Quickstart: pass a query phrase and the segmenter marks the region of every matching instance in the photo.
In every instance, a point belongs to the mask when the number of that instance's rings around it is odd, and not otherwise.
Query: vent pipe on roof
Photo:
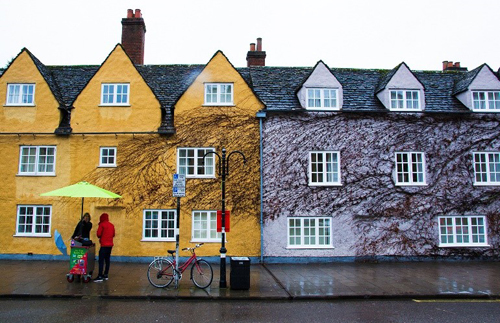
[[[256,43],[251,43],[250,46],[250,51],[248,51],[246,59],[247,59],[247,67],[254,66],[265,66],[266,51],[262,51],[262,38],[257,38],[257,48],[255,44]]]
[[[134,64],[144,64],[144,58],[145,38],[146,28],[144,20],[140,9],[135,9],[135,14],[132,9],[127,9],[127,18],[122,18],[122,45]]]

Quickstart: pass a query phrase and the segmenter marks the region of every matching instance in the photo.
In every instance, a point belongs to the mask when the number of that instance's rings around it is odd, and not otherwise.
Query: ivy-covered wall
[[[353,257],[376,256],[498,256],[499,242],[500,186],[473,186],[472,153],[478,151],[500,151],[500,117],[493,114],[367,113],[343,113],[301,112],[293,114],[287,113],[269,113],[264,125],[263,145],[264,215],[264,257]],[[438,215],[483,215],[487,217],[489,248],[439,248]],[[287,247],[287,219],[291,216],[326,216],[332,218],[333,249],[292,249]],[[313,150],[331,150],[340,151],[342,187],[312,187],[308,185],[308,171],[309,153]],[[394,177],[395,167],[395,155],[397,151],[425,152],[427,186],[396,186]]]

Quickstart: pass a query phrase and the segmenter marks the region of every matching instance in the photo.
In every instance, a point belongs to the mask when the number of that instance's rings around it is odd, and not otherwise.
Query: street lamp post
[[[231,152],[226,157],[226,150],[224,147],[222,150],[222,157],[217,153],[213,151],[207,152],[204,156],[204,160],[207,155],[211,154],[215,154],[219,159],[219,176],[221,176],[222,203],[221,218],[221,237],[220,260],[220,281],[219,288],[227,288],[226,275],[226,256],[227,250],[225,247],[225,221],[226,217],[225,202],[225,186],[226,178],[229,174],[229,161],[232,154],[238,154],[242,156],[244,164],[246,163],[246,159],[245,155],[241,152],[236,150]]]

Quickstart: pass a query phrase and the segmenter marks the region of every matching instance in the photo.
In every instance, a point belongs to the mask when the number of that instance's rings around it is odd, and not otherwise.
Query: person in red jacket
[[[114,244],[113,242],[113,238],[115,235],[115,229],[113,224],[109,220],[109,215],[106,213],[101,214],[97,232],[97,236],[100,242],[99,259],[98,258],[99,266],[99,275],[94,280],[94,282],[101,282],[104,280],[108,280],[108,276],[110,264],[111,251]],[[106,265],[105,269],[103,273],[104,266],[104,262]]]

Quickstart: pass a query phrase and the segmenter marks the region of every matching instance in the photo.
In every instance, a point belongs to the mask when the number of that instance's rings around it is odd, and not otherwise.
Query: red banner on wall
[[[230,232],[230,212],[229,210],[225,210],[225,232]],[[218,210],[217,213],[217,232],[222,232],[222,210]]]

